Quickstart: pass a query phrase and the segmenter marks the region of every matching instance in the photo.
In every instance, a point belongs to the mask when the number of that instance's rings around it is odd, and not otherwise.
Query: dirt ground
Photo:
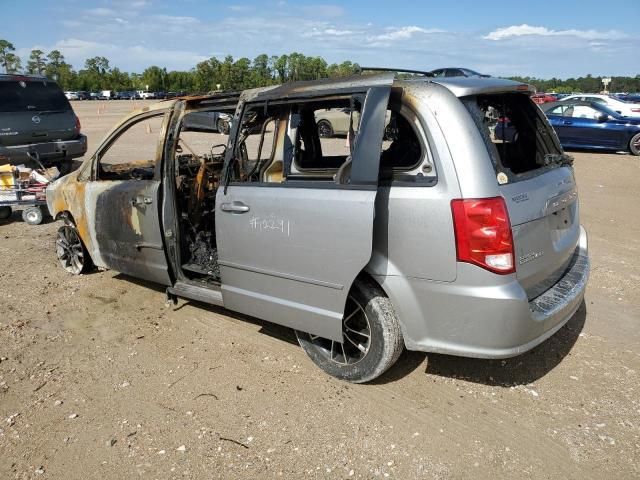
[[[433,354],[405,353],[394,368],[372,385],[351,385],[332,379],[315,367],[297,345],[292,331],[183,299],[177,307],[164,308],[164,290],[111,271],[72,277],[60,268],[54,254],[55,222],[36,227],[23,224],[19,212],[0,226],[0,478],[110,479],[131,478],[468,478],[478,479],[517,478],[640,479],[640,221],[638,216],[640,160],[629,155],[573,153],[581,200],[581,218],[589,233],[592,273],[584,305],[567,325],[545,343],[525,355],[502,361],[473,360]],[[133,105],[126,102],[74,102],[92,151],[108,128]]]

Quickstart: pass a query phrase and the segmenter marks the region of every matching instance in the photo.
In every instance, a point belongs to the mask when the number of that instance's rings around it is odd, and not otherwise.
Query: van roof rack
[[[435,75],[429,71],[424,71],[407,69],[403,69],[380,67],[360,67],[358,71],[360,74],[366,71],[392,72],[401,73],[406,73],[423,75],[428,77],[432,77]]]

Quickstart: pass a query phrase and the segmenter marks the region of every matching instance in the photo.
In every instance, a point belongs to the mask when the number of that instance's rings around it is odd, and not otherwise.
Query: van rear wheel
[[[403,349],[403,339],[399,323],[389,299],[375,283],[365,278],[358,278],[354,284],[348,296],[342,323],[342,343],[303,332],[296,331],[298,342],[314,363],[330,375],[340,379],[355,383],[364,383],[377,378],[396,362]]]

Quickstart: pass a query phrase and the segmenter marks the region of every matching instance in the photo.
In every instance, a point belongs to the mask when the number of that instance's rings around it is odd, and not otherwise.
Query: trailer
[[[0,171],[0,220],[8,219],[12,214],[15,207],[22,207],[22,220],[31,225],[39,225],[48,213],[46,202],[46,188],[49,182],[59,175],[56,168],[40,170],[40,171],[11,166],[1,166]]]

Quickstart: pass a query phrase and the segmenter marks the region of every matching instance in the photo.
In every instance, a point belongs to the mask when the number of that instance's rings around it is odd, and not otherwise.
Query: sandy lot
[[[432,354],[404,353],[397,365],[374,384],[354,386],[332,379],[316,368],[297,345],[292,331],[183,299],[176,308],[164,308],[164,290],[108,270],[72,278],[61,269],[54,255],[55,223],[34,227],[23,224],[18,213],[0,225],[0,258],[0,478],[78,479],[97,478],[412,478],[526,478],[625,479],[640,478],[640,222],[638,218],[640,159],[622,154],[574,153],[584,225],[588,228],[593,269],[585,303],[568,325],[542,345],[527,354],[504,361],[484,361]],[[108,128],[132,107],[132,102],[75,102],[92,151]]]

